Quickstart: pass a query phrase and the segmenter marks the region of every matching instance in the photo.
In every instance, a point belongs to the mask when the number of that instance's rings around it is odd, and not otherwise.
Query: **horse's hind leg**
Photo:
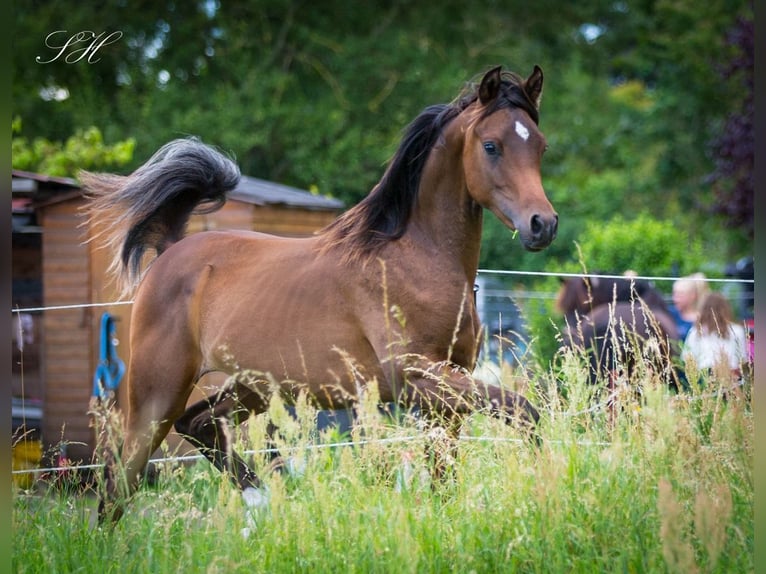
[[[239,415],[250,410],[243,405],[236,388],[229,388],[196,403],[187,409],[175,423],[175,428],[177,432],[197,447],[204,456],[221,471],[228,473],[234,483],[244,489],[249,486],[260,487],[260,482],[255,474],[239,455],[232,450],[230,431],[232,423],[239,422]],[[244,391],[251,397],[252,392]]]
[[[235,485],[242,491],[246,502],[251,505],[258,505],[263,501],[260,492],[261,482],[257,475],[243,459],[232,448],[230,432],[233,424],[237,424],[250,412],[264,412],[268,405],[266,397],[243,386],[234,384],[207,398],[200,401],[189,407],[175,423],[175,428],[177,432],[197,447],[202,454],[221,471],[227,474]]]
[[[196,370],[190,356],[188,363],[177,354],[172,361],[166,361],[166,368],[161,372],[156,369],[154,361],[139,358],[152,354],[135,348],[128,375],[128,407],[122,444],[119,450],[120,462],[113,446],[107,444],[104,491],[99,506],[99,519],[111,518],[115,522],[123,514],[123,504],[134,492],[147,465],[150,456],[159,446],[171,428],[176,418],[182,413],[192,389]]]

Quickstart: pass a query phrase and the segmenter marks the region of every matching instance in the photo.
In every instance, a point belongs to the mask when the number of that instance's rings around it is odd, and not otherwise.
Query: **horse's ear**
[[[540,105],[543,88],[543,73],[541,68],[536,64],[533,71],[525,82],[524,87],[525,91],[538,110]]]
[[[479,99],[482,104],[486,104],[494,100],[498,95],[501,83],[501,66],[497,66],[486,73],[481,82],[479,89]]]

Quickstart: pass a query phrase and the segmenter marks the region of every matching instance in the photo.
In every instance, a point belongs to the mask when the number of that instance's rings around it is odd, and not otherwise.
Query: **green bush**
[[[629,219],[619,214],[606,223],[589,221],[577,243],[580,252],[573,253],[573,264],[569,270],[621,274],[627,270],[632,270],[642,276],[658,276],[683,275],[698,271],[706,265],[700,240],[673,222],[658,220],[645,213],[640,213],[636,218]]]
[[[79,130],[64,142],[54,142],[44,138],[35,138],[31,141],[21,135],[21,118],[15,117],[12,124],[12,165],[14,169],[43,173],[53,176],[76,177],[79,170],[112,170],[127,165],[132,159],[136,141],[132,137],[109,146],[104,143],[102,134],[99,128],[93,126]]]

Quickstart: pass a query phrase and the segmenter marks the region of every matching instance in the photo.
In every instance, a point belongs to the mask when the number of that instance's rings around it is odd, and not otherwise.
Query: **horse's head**
[[[593,278],[585,277],[569,277],[562,280],[561,285],[556,300],[556,307],[559,312],[564,315],[565,319],[571,324],[575,324],[577,314],[581,317],[586,315],[593,308],[593,289],[598,288],[600,282],[598,277]]]
[[[611,303],[642,303],[655,313],[670,313],[662,295],[649,281],[627,277],[615,278],[607,278],[595,276],[573,277],[563,279],[556,301],[556,308],[571,325],[576,319],[576,314],[582,317],[591,312],[594,308]]]
[[[497,67],[485,74],[478,90],[475,112],[466,127],[463,154],[466,183],[469,193],[477,203],[491,211],[508,227],[519,232],[522,243],[527,250],[538,251],[548,246],[557,235],[558,217],[543,189],[540,172],[541,159],[546,147],[546,141],[537,124],[543,81],[543,71],[537,66],[526,81],[512,74],[501,74],[501,68]]]
[[[582,317],[598,306],[616,302],[629,302],[640,299],[651,298],[651,303],[647,301],[650,308],[654,306],[656,299],[653,295],[653,288],[647,281],[628,278],[601,277],[597,275],[592,276],[570,277],[562,280],[561,287],[557,296],[556,307],[566,318],[571,319],[575,312]],[[661,296],[657,295],[661,300]]]
[[[622,277],[606,278],[590,277],[592,302],[593,306],[614,302],[631,302],[640,300],[653,311],[669,311],[662,295],[649,280],[628,277]]]

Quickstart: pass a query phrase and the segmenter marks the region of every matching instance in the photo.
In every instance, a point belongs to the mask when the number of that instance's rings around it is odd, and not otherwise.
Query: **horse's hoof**
[[[268,506],[269,498],[268,492],[264,489],[250,486],[244,489],[242,493],[243,500],[248,509],[259,510]]]
[[[242,496],[246,509],[245,519],[246,525],[241,531],[242,539],[248,539],[252,533],[256,530],[257,526],[256,521],[256,516],[259,512],[267,507],[269,503],[269,495],[267,490],[263,488],[251,487],[245,488],[242,492]]]
[[[286,457],[279,456],[273,460],[269,466],[269,472],[278,472],[292,478],[300,478],[304,476],[307,463],[304,457],[291,456],[284,458]]]

